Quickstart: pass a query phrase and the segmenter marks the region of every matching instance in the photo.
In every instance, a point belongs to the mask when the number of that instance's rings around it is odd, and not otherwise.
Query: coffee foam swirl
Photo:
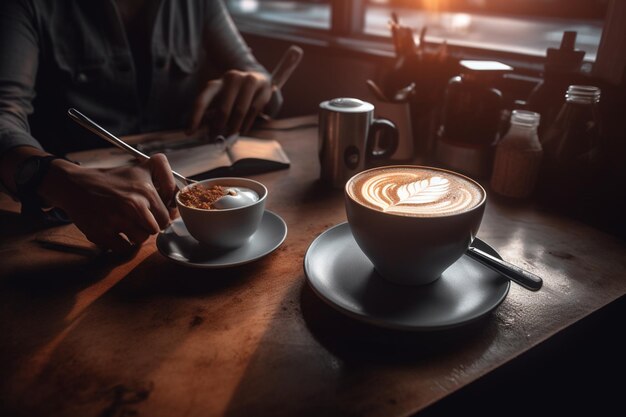
[[[483,198],[483,193],[480,187],[464,178],[444,171],[432,170],[424,168],[412,168],[405,167],[383,169],[366,172],[356,177],[350,185],[349,190],[351,197],[360,203],[370,207],[387,213],[423,217],[430,217],[460,213],[471,209],[479,204]]]

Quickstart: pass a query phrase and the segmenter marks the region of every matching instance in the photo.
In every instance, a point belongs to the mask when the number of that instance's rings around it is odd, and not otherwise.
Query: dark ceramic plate
[[[304,261],[304,268],[309,284],[319,297],[331,306],[355,319],[386,328],[409,331],[423,331],[440,330],[463,325],[479,319],[494,310],[507,296],[510,286],[509,280],[465,255],[443,273],[441,278],[426,286],[410,286],[395,284],[383,279],[374,269],[372,264],[359,248],[352,235],[348,223],[342,223],[324,232],[314,240],[307,251]],[[497,257],[497,251],[476,238],[473,245]]]
[[[259,259],[274,251],[283,243],[287,234],[287,226],[283,219],[275,213],[266,210],[261,221],[259,228],[246,244],[236,249],[225,251],[217,251],[202,245],[190,235],[181,218],[176,219],[172,224],[158,235],[156,242],[157,247],[160,253],[172,260],[183,265],[200,268],[224,268],[242,265]]]

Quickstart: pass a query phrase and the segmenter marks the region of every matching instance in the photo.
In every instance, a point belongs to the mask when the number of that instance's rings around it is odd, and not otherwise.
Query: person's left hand
[[[236,70],[230,70],[220,79],[215,79],[208,82],[195,101],[191,120],[187,133],[191,134],[197,131],[205,119],[209,123],[210,132],[228,136],[234,133],[246,133],[251,127],[255,119],[272,97],[273,89],[270,78],[264,73],[252,71],[247,72]]]

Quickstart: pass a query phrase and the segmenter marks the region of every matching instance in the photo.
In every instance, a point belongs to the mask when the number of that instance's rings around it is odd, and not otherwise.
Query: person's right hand
[[[268,75],[257,71],[247,71],[231,70],[226,72],[222,78],[210,80],[198,95],[193,106],[192,115],[187,131],[188,135],[196,132],[204,122],[208,122],[211,132],[227,136],[237,133],[246,134],[259,114],[271,100],[274,92],[274,88]]]
[[[143,242],[151,235],[157,233],[171,222],[173,213],[169,207],[174,198],[177,188],[167,159],[163,154],[158,154],[134,166],[109,169],[96,169],[79,167],[65,160],[55,160],[39,189],[39,193],[47,203],[64,210],[70,218],[89,240],[103,248],[119,252],[127,252]]]

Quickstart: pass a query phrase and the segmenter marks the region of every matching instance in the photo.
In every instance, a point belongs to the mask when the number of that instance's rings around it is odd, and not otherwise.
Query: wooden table
[[[626,243],[580,223],[541,212],[529,203],[507,204],[491,198],[479,235],[505,258],[544,277],[544,288],[535,294],[514,285],[502,305],[486,319],[461,329],[431,334],[406,334],[371,328],[346,318],[319,300],[306,285],[302,259],[311,241],[330,226],[345,221],[342,191],[328,189],[318,182],[316,127],[282,131],[261,131],[258,135],[279,138],[292,161],[292,168],[253,177],[266,184],[270,192],[268,208],[282,216],[289,226],[288,238],[278,250],[253,264],[225,270],[195,270],[176,265],[157,252],[152,237],[131,260],[97,256],[73,226],[34,231],[16,214],[18,206],[3,195],[0,204],[0,415],[57,416],[190,416],[313,415],[404,416],[414,414],[500,367],[626,293]],[[74,253],[60,252],[40,241],[76,246]]]

